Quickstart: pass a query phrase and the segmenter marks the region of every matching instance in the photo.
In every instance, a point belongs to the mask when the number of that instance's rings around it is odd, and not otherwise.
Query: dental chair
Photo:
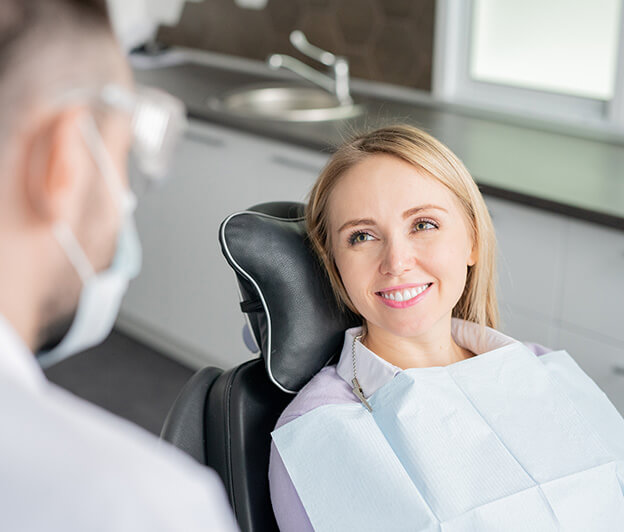
[[[259,356],[228,371],[210,367],[198,371],[183,388],[165,420],[161,437],[189,454],[199,462],[216,470],[223,482],[242,532],[274,532],[278,530],[273,513],[269,494],[268,473],[271,432],[280,414],[298,391],[323,367],[332,361],[342,347],[344,330],[357,324],[355,316],[338,308],[327,277],[307,240],[303,215],[304,205],[299,203],[279,202],[262,204],[229,216],[220,226],[219,239],[225,258],[236,274],[241,296],[240,305],[259,351]]]

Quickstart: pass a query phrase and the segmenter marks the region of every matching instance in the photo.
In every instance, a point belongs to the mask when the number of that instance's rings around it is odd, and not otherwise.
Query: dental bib
[[[271,435],[315,531],[357,531],[480,532],[614,531],[624,529],[624,420],[597,385],[582,371],[564,350],[537,357],[518,342],[444,367],[416,368],[402,371],[368,398],[372,413],[361,404],[324,405],[284,425]]]

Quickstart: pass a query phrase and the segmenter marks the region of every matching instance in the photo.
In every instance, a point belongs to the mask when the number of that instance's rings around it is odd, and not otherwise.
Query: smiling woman
[[[452,342],[450,331],[452,312],[463,294],[469,269],[474,266],[478,248],[455,194],[427,172],[399,158],[386,154],[372,154],[348,170],[333,187],[328,205],[329,251],[347,295],[349,304],[364,318],[365,334],[362,340],[374,353],[389,352],[382,346],[393,343],[392,337],[420,339],[406,359],[399,360],[388,354],[383,358],[402,368],[445,363],[437,358],[450,356],[454,360],[468,357],[468,353]],[[429,346],[443,343],[445,347],[432,353]],[[449,332],[440,338],[441,329]]]
[[[455,344],[450,333],[451,316],[489,327],[497,327],[498,315],[495,288],[495,238],[491,219],[479,190],[461,161],[444,145],[426,133],[410,126],[401,125],[380,129],[356,138],[339,149],[322,173],[311,193],[307,214],[308,229],[312,242],[328,273],[338,300],[363,317],[364,337],[362,341],[377,354],[390,351],[384,358],[402,368],[456,361],[469,356],[468,351]],[[420,338],[417,346],[410,347],[408,360],[393,349],[388,333],[401,338]],[[440,329],[447,331],[440,339]]]
[[[346,227],[354,228],[353,222],[366,222],[369,216],[346,216],[352,211],[366,213],[364,202],[367,196],[377,201],[378,208],[385,202],[389,209],[405,214],[404,220],[412,224],[414,220],[435,224],[436,216],[444,218],[444,223],[454,221],[454,228],[463,223],[475,247],[476,263],[467,272],[465,293],[454,309],[453,315],[495,328],[498,318],[495,290],[495,240],[492,222],[482,197],[474,181],[460,160],[444,145],[426,133],[410,126],[401,125],[380,129],[359,137],[339,148],[326,167],[311,192],[307,215],[308,228],[311,239],[330,276],[333,288],[339,300],[357,313],[344,287],[334,259],[334,241],[337,235],[330,232],[329,225],[339,216],[346,221]],[[341,205],[336,205],[336,198],[349,184],[351,197]],[[442,197],[443,203],[428,200],[427,194],[433,194],[432,198]],[[427,209],[435,220],[427,220]],[[405,213],[400,207],[398,201],[405,205]],[[338,232],[345,229],[341,223]],[[358,176],[363,176],[358,185]],[[445,210],[446,202],[451,206]]]
[[[274,430],[269,477],[274,511],[281,530],[508,530],[610,530],[624,518],[624,501],[621,489],[624,421],[602,393],[565,352],[527,346],[496,331],[495,238],[492,223],[481,194],[466,168],[450,150],[423,131],[407,126],[393,126],[362,135],[340,147],[321,174],[311,192],[306,217],[310,239],[329,276],[337,300],[361,317],[362,326],[347,330],[337,365],[323,368],[285,409]]]

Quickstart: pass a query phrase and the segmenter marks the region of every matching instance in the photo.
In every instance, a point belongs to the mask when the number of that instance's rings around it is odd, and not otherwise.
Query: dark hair
[[[105,0],[0,0],[0,118],[0,151],[17,126],[21,126],[25,112],[35,102],[41,102],[55,97],[64,90],[81,85],[95,85],[104,83],[114,75],[118,54]]]

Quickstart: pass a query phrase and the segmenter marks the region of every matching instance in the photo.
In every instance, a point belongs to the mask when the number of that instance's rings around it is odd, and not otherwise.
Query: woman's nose
[[[400,240],[395,240],[391,241],[387,241],[384,246],[382,259],[380,263],[380,272],[385,275],[399,276],[405,272],[412,269],[414,260],[413,252],[408,243]]]

